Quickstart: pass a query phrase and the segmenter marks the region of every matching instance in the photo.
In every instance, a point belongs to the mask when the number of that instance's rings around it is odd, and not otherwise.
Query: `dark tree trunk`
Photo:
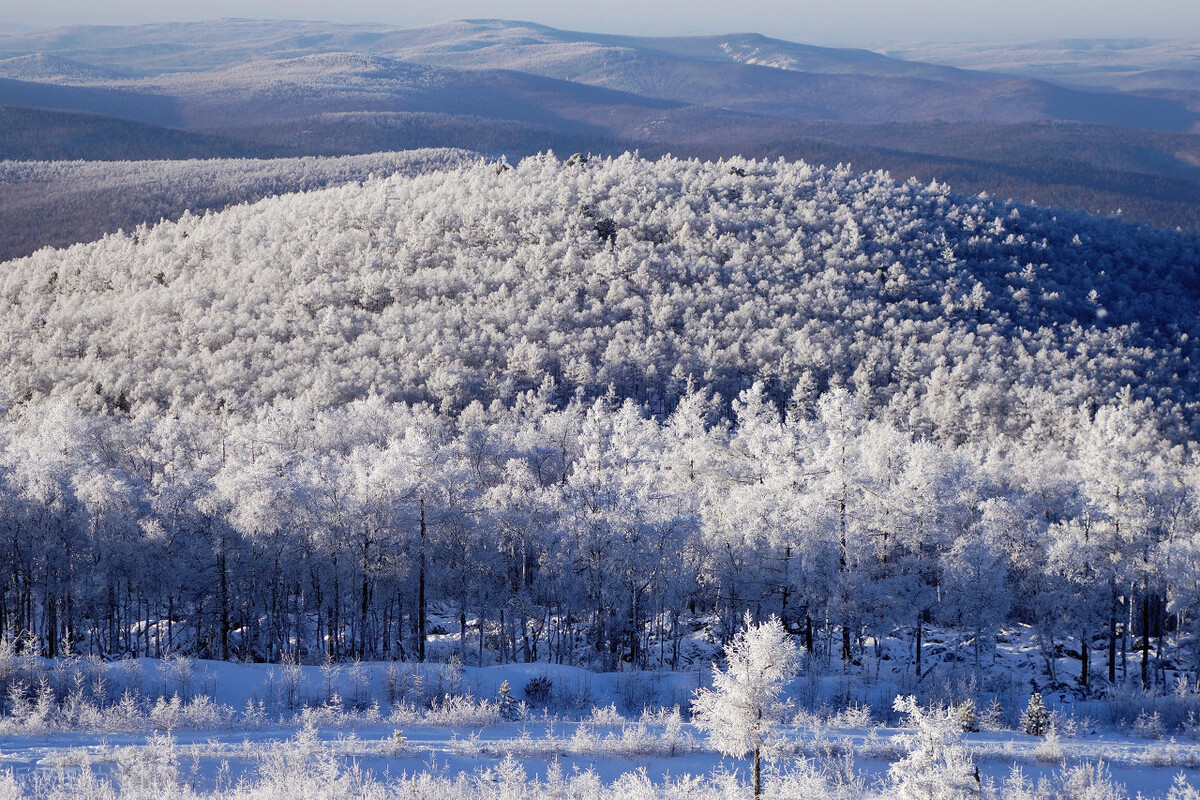
[[[220,599],[220,646],[221,660],[229,661],[229,609],[228,586],[224,537],[222,535],[221,550],[218,560]]]
[[[754,752],[753,778],[754,790],[754,797],[757,798],[761,796],[761,751],[757,747]]]
[[[1080,650],[1081,664],[1079,682],[1081,686],[1086,687],[1089,685],[1089,671],[1090,667],[1089,660],[1089,641],[1086,631],[1080,633]]]
[[[424,497],[422,493],[419,497],[419,534],[420,538],[419,551],[418,600],[418,660],[423,663],[426,659],[427,619],[426,598],[426,525]]]
[[[1110,684],[1116,684],[1116,627],[1117,599],[1115,587],[1113,585],[1110,610],[1109,625],[1108,668],[1108,680]]]
[[[367,646],[368,638],[367,630],[370,601],[370,585],[367,558],[365,554],[367,548],[364,548],[363,574],[360,590],[359,639],[357,654],[360,661],[368,658]]]
[[[1141,685],[1144,692],[1148,687],[1148,672],[1150,641],[1150,602],[1148,593],[1144,588],[1142,599],[1142,631],[1143,635],[1141,667]]]
[[[921,667],[922,645],[922,621],[920,613],[917,620],[915,640],[915,669],[918,676],[920,675]]]
[[[46,641],[47,657],[53,660],[56,656],[57,644],[57,606],[56,601],[53,595],[48,595],[46,599]]]

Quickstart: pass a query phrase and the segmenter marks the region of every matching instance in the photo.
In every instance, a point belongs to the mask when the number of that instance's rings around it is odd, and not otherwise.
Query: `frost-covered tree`
[[[891,783],[887,796],[908,800],[960,800],[967,797],[979,796],[982,792],[979,773],[961,739],[962,728],[958,710],[952,707],[923,710],[913,696],[895,698],[894,710],[906,714],[909,724],[916,730],[902,738],[908,749],[908,754],[890,766],[888,772]]]
[[[1082,490],[1093,516],[1110,600],[1108,674],[1110,683],[1116,681],[1117,620],[1122,609],[1131,619],[1133,598],[1139,594],[1148,611],[1149,594],[1147,582],[1151,571],[1149,560],[1155,532],[1150,509],[1151,477],[1148,464],[1157,439],[1151,425],[1144,420],[1145,405],[1130,402],[1129,392],[1123,392],[1120,401],[1098,409],[1090,424],[1080,428],[1079,460],[1083,477]],[[1148,655],[1149,635],[1144,640],[1143,653]],[[1147,677],[1144,663],[1142,678],[1144,687]],[[1123,643],[1130,632],[1127,625]]]
[[[1009,598],[1005,590],[1006,570],[1002,560],[982,537],[967,534],[957,539],[945,558],[946,564],[943,576],[946,616],[971,642],[972,663],[979,668],[982,655],[993,652],[995,632],[1007,617]]]
[[[761,763],[763,755],[770,752],[776,728],[781,724],[787,704],[780,699],[787,682],[794,674],[798,666],[799,652],[776,616],[756,625],[747,611],[742,629],[725,648],[726,669],[714,668],[713,688],[697,690],[692,706],[693,715],[699,727],[708,733],[710,742],[723,754],[740,758],[753,753],[753,781],[755,798],[761,794]]]

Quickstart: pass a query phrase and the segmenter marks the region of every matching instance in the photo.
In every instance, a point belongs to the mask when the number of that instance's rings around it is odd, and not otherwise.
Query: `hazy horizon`
[[[147,0],[129,0],[118,8],[99,7],[76,0],[53,0],[8,11],[0,20],[0,32],[20,33],[23,29],[46,29],[74,25],[128,25],[210,20],[228,17],[303,20],[410,27],[463,18],[494,18],[527,21],[569,30],[636,35],[694,35],[751,32],[794,41],[820,44],[865,46],[893,42],[990,42],[1080,38],[1128,39],[1133,38],[1200,39],[1200,16],[1188,0],[1158,0],[1136,6],[1114,0],[1093,2],[1085,16],[1064,0],[1022,0],[986,8],[963,6],[949,8],[935,0],[915,0],[902,6],[871,0],[849,0],[835,11],[814,2],[793,3],[771,0],[739,4],[669,0],[651,5],[624,0],[580,8],[537,0],[519,0],[501,3],[485,0],[449,0],[438,5],[436,13],[369,0],[347,0],[335,8],[319,0],[238,0],[214,0],[204,4],[167,6]]]

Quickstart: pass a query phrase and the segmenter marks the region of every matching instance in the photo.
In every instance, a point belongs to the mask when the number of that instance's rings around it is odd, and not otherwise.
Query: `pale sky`
[[[893,41],[1008,41],[1056,38],[1200,38],[1200,9],[1195,0],[959,0],[723,0],[492,0],[442,0],[416,3],[403,0],[210,0],[203,2],[144,0],[5,0],[0,5],[0,23],[47,27],[76,24],[119,24],[208,19],[231,16],[383,23],[402,26],[421,25],[449,19],[485,17],[526,20],[574,30],[636,34],[689,34],[754,32],[796,41],[826,44],[869,44]]]

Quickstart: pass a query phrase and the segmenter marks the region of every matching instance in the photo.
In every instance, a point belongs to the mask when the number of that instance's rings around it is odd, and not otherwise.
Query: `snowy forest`
[[[878,669],[883,636],[907,641],[920,674],[923,632],[931,625],[954,631],[953,658],[975,668],[991,661],[1004,626],[1030,625],[1050,671],[1066,653],[1078,664],[1059,683],[1165,687],[1185,675],[1200,680],[1200,478],[1195,350],[1200,240],[1190,235],[951,193],[946,186],[792,162],[558,158],[549,153],[512,164],[486,161],[263,200],[7,262],[0,278],[0,636],[51,657],[77,653],[300,662],[456,657],[469,666],[539,661],[600,670],[684,668],[712,657],[692,635],[707,628],[718,644],[735,635],[743,617],[777,615],[806,651],[834,669]]]

